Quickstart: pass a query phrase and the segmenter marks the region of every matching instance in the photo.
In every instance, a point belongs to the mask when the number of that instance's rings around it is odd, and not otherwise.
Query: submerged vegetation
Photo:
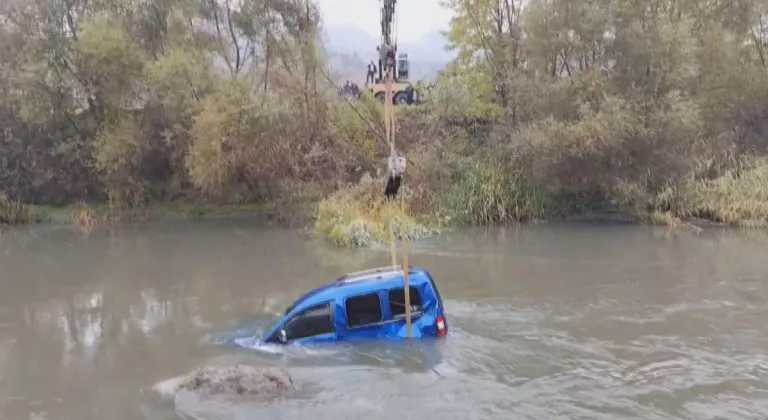
[[[389,149],[383,140],[382,106],[369,96],[351,102],[338,97],[321,39],[321,24],[316,2],[309,0],[114,0],[102,3],[77,0],[7,0],[0,9],[0,223],[39,221],[40,207],[102,202],[112,214],[171,203],[192,203],[199,208],[246,206],[271,209],[280,219],[294,219],[315,212],[315,232],[344,245],[359,245],[388,238],[388,220],[396,218],[396,234],[429,235],[445,223],[475,224],[546,219],[582,214],[619,213],[645,220],[666,222],[701,218],[740,226],[760,226],[768,222],[768,25],[768,6],[759,1],[557,0],[445,0],[455,14],[447,36],[458,57],[431,83],[422,106],[399,109],[397,141],[409,159],[407,214],[384,203],[377,183]],[[87,228],[98,218],[86,210],[71,218]]]

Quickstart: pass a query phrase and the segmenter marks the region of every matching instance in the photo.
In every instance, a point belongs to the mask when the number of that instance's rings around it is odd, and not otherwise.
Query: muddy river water
[[[86,237],[62,227],[4,231],[0,235],[0,419],[100,420],[241,419],[628,419],[767,419],[768,410],[768,234],[709,229],[698,234],[646,227],[544,225],[535,227],[480,229],[452,232],[435,241],[412,246],[411,263],[430,268],[441,290],[451,329],[449,338],[435,342],[346,345],[267,352],[220,344],[218,336],[277,313],[308,288],[350,271],[388,263],[388,250],[341,250],[312,241],[298,231],[263,227],[243,221],[171,223],[98,230]],[[301,388],[298,394],[275,401],[243,406],[166,399],[157,391],[165,381],[203,365],[236,362],[287,367]]]

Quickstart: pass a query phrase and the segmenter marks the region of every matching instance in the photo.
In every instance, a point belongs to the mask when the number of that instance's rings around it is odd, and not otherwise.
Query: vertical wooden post
[[[397,265],[396,248],[394,232],[392,219],[393,219],[392,211],[392,207],[390,204],[389,213],[389,218],[390,242],[390,246],[392,261],[392,266],[394,267]]]
[[[403,253],[404,286],[405,315],[406,321],[407,339],[412,339],[411,307],[409,283],[408,247],[407,231],[402,233]],[[404,198],[404,194],[401,194],[401,207],[404,213],[405,207]]]
[[[393,116],[392,103],[392,94],[391,90],[392,78],[390,72],[387,72],[385,76],[384,111],[385,125],[385,133],[387,141],[390,143],[390,155],[392,155],[394,151],[394,135],[392,121]],[[395,238],[393,224],[393,203],[389,203],[388,209],[389,217],[390,243],[392,258],[392,265],[394,268],[397,264]],[[380,72],[381,70],[381,63],[380,65]]]
[[[392,89],[393,78],[392,69],[388,69],[386,74],[384,99],[385,99],[384,107],[385,129],[386,137],[390,144],[390,156],[395,157],[395,126],[394,109]],[[412,339],[411,308],[410,301],[408,257],[407,240],[407,234],[402,233],[403,249],[404,296],[406,325],[408,339]],[[391,211],[394,204],[393,202],[390,211],[390,234],[393,267],[397,265],[396,260],[396,249],[392,213]],[[401,192],[401,211],[405,212],[404,194]]]

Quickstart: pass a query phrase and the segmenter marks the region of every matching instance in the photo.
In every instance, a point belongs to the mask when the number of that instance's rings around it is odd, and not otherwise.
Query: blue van
[[[303,343],[338,341],[345,341],[357,339],[378,339],[407,338],[405,316],[404,271],[402,266],[389,266],[348,274],[313,290],[301,297],[286,310],[284,315],[263,337],[260,344]],[[409,285],[411,308],[412,337],[417,338],[446,336],[448,330],[442,300],[434,281],[427,269],[409,267]]]

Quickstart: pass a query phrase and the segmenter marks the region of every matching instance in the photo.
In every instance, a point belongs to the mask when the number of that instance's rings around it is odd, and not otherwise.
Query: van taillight
[[[446,332],[446,327],[444,318],[441,316],[437,316],[436,318],[436,322],[437,332],[439,336],[445,336],[447,331]]]

